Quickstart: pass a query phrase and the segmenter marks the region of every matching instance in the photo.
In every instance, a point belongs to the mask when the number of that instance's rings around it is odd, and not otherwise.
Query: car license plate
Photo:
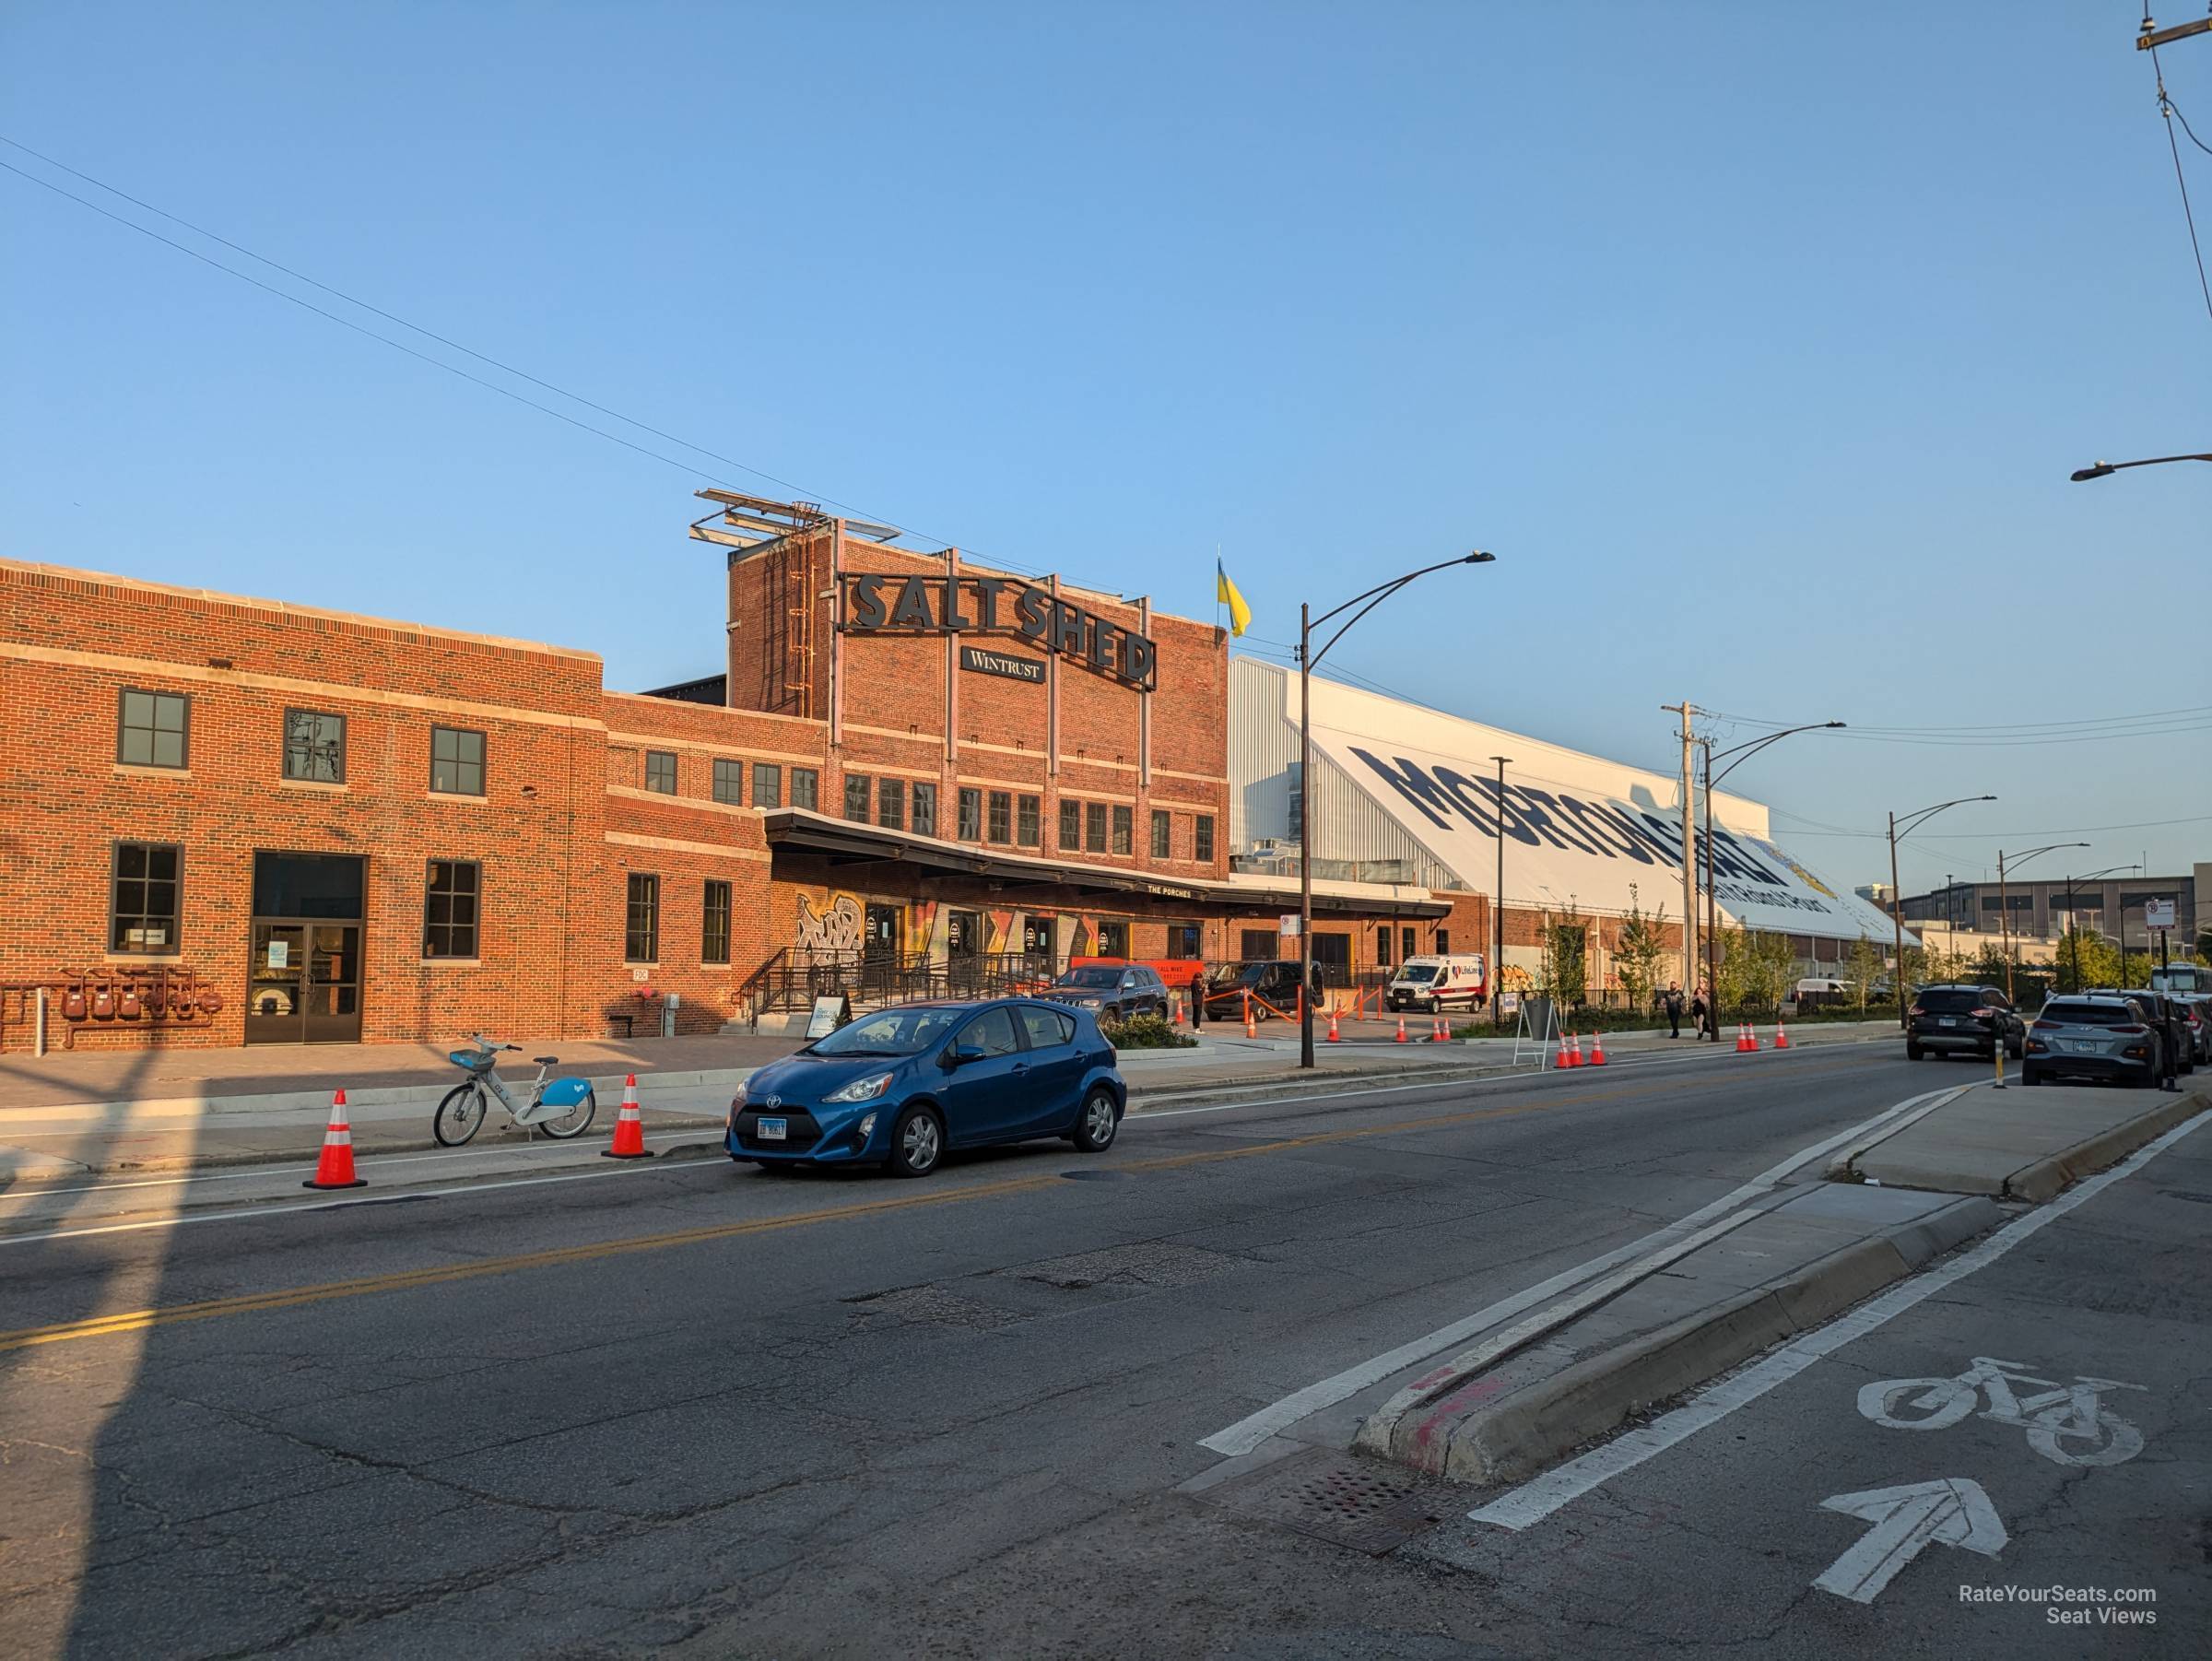
[[[782,1117],[771,1118],[763,1117],[757,1121],[756,1135],[759,1140],[783,1140],[787,1138],[787,1120]]]
[[[2100,1046],[2093,1041],[2066,1041],[2064,1046],[2069,1053],[2083,1054],[2094,1054],[2100,1050]]]
[[[1958,1024],[1956,1017],[1939,1017],[1939,1024],[1944,1027],[1948,1028],[1954,1027]]]

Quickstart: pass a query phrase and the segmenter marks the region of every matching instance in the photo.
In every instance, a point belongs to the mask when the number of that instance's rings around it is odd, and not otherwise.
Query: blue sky
[[[1633,5],[941,6],[68,6],[18,2],[0,18],[0,133],[413,322],[917,536],[1209,614],[1217,543],[1268,638],[1382,576],[1479,545],[1500,563],[1433,578],[1346,639],[1342,666],[1425,702],[1623,760],[1668,766],[1674,700],[1769,720],[1974,730],[2212,704],[2204,672],[2212,468],[2167,467],[2074,486],[2077,465],[2212,446],[2212,336],[2128,0],[1951,6]],[[26,183],[0,173],[0,548],[13,555],[590,646],[617,687],[652,686],[719,667],[719,559],[682,536],[701,482],[782,495],[785,487],[622,427],[677,466],[610,444],[343,330]],[[1992,790],[2001,803],[1953,810],[1907,854],[1907,885],[1982,871],[2003,845],[2082,837],[2094,850],[2038,867],[2212,857],[2212,747],[2203,727],[2152,738],[1993,748],[1806,736],[1774,747],[1729,781],[1806,822],[1872,831],[1888,810]],[[1784,841],[1842,883],[1884,875],[1878,842],[1807,833],[1777,818]],[[2171,92],[2212,140],[2212,39],[2165,53]],[[156,226],[161,222],[1,147],[4,159]],[[2199,221],[2212,236],[2212,157],[2191,152]]]

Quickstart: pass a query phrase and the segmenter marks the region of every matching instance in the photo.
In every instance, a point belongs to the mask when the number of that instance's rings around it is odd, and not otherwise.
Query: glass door
[[[299,1043],[304,1038],[305,925],[256,922],[253,926],[244,1034],[246,1042]]]
[[[359,1043],[360,1035],[360,926],[353,924],[315,924],[308,925],[308,972],[304,991],[304,1041],[310,1043]]]

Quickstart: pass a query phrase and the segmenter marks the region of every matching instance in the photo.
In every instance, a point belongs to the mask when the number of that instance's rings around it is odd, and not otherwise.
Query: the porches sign
[[[1026,640],[1090,671],[1146,692],[1156,687],[1157,655],[1153,641],[1108,618],[1058,597],[1045,587],[1006,577],[900,577],[880,573],[846,573],[841,627],[848,633],[959,634],[994,635]]]

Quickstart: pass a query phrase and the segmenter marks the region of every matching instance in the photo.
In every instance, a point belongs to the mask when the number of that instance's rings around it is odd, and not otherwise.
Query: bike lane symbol
[[[2067,1385],[2028,1373],[2023,1363],[1976,1356],[1968,1369],[1953,1378],[1895,1379],[1869,1384],[1859,1390],[1856,1402],[1861,1415],[1889,1429],[1932,1431],[1956,1425],[1973,1413],[1986,1393],[1989,1405],[1979,1416],[1993,1422],[2020,1427],[2033,1450],[2061,1466],[2116,1466],[2142,1452],[2141,1431],[2102,1403],[2105,1392],[2146,1389],[2142,1385],[2082,1375]],[[2018,1394],[2015,1386],[2027,1386],[2030,1394]]]
[[[1995,1558],[2008,1542],[2008,1535],[1985,1492],[1971,1478],[1946,1478],[1924,1482],[1831,1496],[1821,1502],[1822,1508],[1863,1519],[1874,1526],[1813,1583],[1816,1587],[1857,1602],[1872,1603],[1895,1575],[1933,1542]]]

